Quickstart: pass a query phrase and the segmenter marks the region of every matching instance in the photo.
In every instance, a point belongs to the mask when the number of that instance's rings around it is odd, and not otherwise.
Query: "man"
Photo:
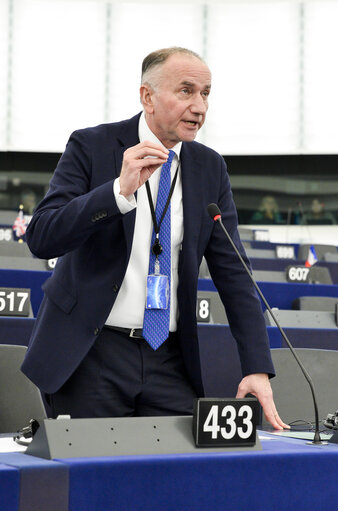
[[[244,378],[239,386],[237,397],[243,397],[250,392],[259,398],[268,421],[278,430],[286,426],[278,416],[273,400],[269,380],[273,372],[265,325],[259,301],[250,281],[223,235],[207,214],[207,205],[212,202],[219,203],[224,223],[244,256],[244,251],[237,232],[237,217],[224,161],[221,156],[194,140],[205,119],[211,85],[211,71],[197,54],[181,48],[170,48],[151,53],[143,62],[140,94],[144,112],[129,120],[78,131],[72,134],[51,181],[49,192],[37,208],[27,231],[28,244],[35,255],[42,258],[60,257],[52,276],[44,286],[45,294],[22,369],[47,395],[54,413],[69,413],[74,417],[190,414],[194,397],[203,395],[196,322],[196,302],[198,271],[203,255],[226,308],[231,327],[238,344]],[[166,169],[171,175],[171,200],[166,200],[162,223],[149,204],[162,201],[162,175]],[[163,282],[170,301],[147,310],[154,297],[146,289],[146,282]],[[164,226],[169,217],[171,249],[164,242]],[[152,236],[154,226],[159,228],[157,237]],[[169,253],[169,269],[163,271]],[[149,257],[151,244],[156,252]]]

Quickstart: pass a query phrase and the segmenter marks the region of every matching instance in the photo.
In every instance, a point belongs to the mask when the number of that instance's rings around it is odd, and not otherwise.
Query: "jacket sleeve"
[[[266,327],[259,298],[251,281],[229,241],[219,225],[215,222],[205,254],[211,276],[225,307],[232,333],[237,342],[241,361],[243,376],[250,374],[263,372],[274,376],[274,369],[272,364]],[[232,195],[229,179],[224,162],[221,162],[221,168],[218,204],[222,214],[222,221],[244,260],[251,271],[250,264],[240,239],[237,227],[238,223],[236,210]]]
[[[26,236],[27,242],[32,253],[38,257],[47,259],[61,256],[83,244],[96,230],[120,216],[120,212],[116,204],[113,191],[113,179],[94,187],[92,185],[92,144],[89,130],[80,130],[72,134],[51,180],[49,189],[45,197],[37,207],[27,229]]]

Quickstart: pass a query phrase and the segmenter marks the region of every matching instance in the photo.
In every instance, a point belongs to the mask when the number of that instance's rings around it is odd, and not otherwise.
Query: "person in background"
[[[255,212],[251,218],[250,223],[253,224],[279,224],[283,223],[282,217],[281,217],[276,199],[272,196],[265,196],[261,201],[258,211]]]
[[[310,224],[334,225],[336,222],[334,215],[330,212],[325,211],[325,207],[323,203],[317,198],[312,200],[311,207],[311,211],[304,214],[302,218],[301,223],[305,225]]]
[[[36,194],[33,190],[29,189],[26,189],[22,191],[21,196],[21,203],[23,206],[23,210],[26,215],[32,215],[35,208],[37,204],[37,199]]]

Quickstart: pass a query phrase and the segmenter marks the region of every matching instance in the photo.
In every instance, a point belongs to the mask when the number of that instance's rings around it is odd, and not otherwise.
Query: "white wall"
[[[338,0],[220,0],[190,1],[154,0],[142,1],[64,0],[0,0],[0,150],[31,151],[62,151],[71,131],[85,126],[127,118],[140,109],[138,94],[141,61],[148,52],[163,46],[182,45],[195,50],[205,57],[213,73],[213,85],[207,122],[199,139],[224,154],[338,153],[338,67],[336,63],[338,43]]]

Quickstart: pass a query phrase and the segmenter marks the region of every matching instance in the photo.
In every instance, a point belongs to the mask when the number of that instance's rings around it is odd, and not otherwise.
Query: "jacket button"
[[[100,330],[99,328],[95,328],[94,330],[94,334],[95,336],[99,334]]]
[[[118,284],[114,284],[113,286],[113,290],[114,292],[118,292],[119,288],[119,285]]]

